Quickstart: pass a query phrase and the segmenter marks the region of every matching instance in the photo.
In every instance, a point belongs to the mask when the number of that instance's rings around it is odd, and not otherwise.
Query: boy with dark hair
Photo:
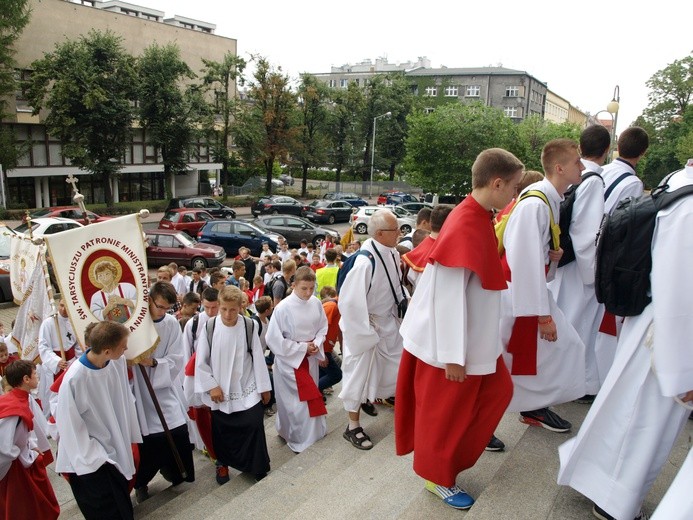
[[[202,272],[201,268],[197,267],[192,270],[192,278],[189,284],[188,292],[194,292],[201,295],[204,290],[208,285],[206,281],[202,277]]]
[[[605,212],[610,214],[620,201],[629,197],[640,197],[643,193],[643,183],[638,177],[635,169],[639,161],[644,157],[649,145],[649,137],[646,131],[639,127],[629,127],[620,134],[618,141],[618,157],[603,169],[603,177],[605,185]]]
[[[430,262],[424,270],[400,330],[405,343],[397,383],[395,415],[396,450],[399,456],[414,452],[414,471],[426,480],[425,488],[453,508],[468,509],[474,504],[473,498],[455,483],[458,473],[473,466],[485,449],[512,396],[512,383],[503,360],[498,325],[501,303],[501,291],[507,287],[500,259],[491,218],[493,210],[506,206],[515,194],[524,166],[512,153],[494,147],[479,154],[472,168],[472,193],[450,213],[429,254]],[[455,410],[441,415],[440,410]],[[450,287],[460,287],[455,292]]]
[[[595,279],[596,238],[604,215],[604,183],[601,177],[602,167],[608,155],[611,143],[611,137],[609,131],[601,125],[593,125],[583,131],[580,138],[581,161],[584,167],[579,185],[575,186],[573,207],[569,227],[569,233],[575,256],[575,260],[557,269],[555,279],[548,284],[558,306],[577,332],[585,346],[586,394],[577,401],[586,403],[592,402],[609,368],[601,375],[595,354],[595,346],[601,313],[599,304],[596,299],[594,283]]]
[[[254,321],[240,315],[243,295],[237,287],[227,286],[219,294],[219,315],[206,323],[197,346],[195,374],[195,390],[201,397],[203,403],[212,409],[212,431],[214,448],[217,458],[216,475],[217,483],[221,485],[230,480],[228,466],[254,475],[257,480],[264,478],[270,469],[270,462],[265,439],[263,404],[269,402],[271,386],[258,334],[254,332]]]
[[[338,306],[338,295],[336,289],[332,286],[323,286],[319,294],[327,320],[328,326],[324,343],[325,360],[319,362],[320,369],[319,374],[318,388],[324,394],[332,394],[332,386],[340,382],[342,378],[342,371],[335,359],[335,355],[334,350],[336,343],[342,344],[342,334],[339,325],[339,321],[341,317]]]
[[[68,370],[59,389],[56,417],[60,441],[55,470],[67,476],[78,506],[87,520],[114,519],[134,519],[128,484],[135,472],[131,443],[142,443],[133,396],[128,383],[126,361],[123,354],[127,350],[128,328],[116,322],[104,321],[96,324],[90,334],[91,347]]]
[[[132,386],[136,401],[137,414],[143,439],[139,446],[140,460],[136,475],[135,488],[136,498],[139,503],[149,498],[148,484],[159,470],[175,486],[184,481],[191,482],[195,481],[195,473],[184,405],[182,393],[182,373],[184,365],[182,334],[177,320],[167,312],[176,301],[176,292],[172,284],[159,282],[150,287],[149,298],[149,311],[160,340],[150,358],[140,359],[139,363],[144,369],[146,377],[138,366],[133,371]],[[149,392],[146,378],[150,382],[167,426],[183,465],[186,475],[183,477],[167,439],[164,426],[158,414],[157,408]]]
[[[217,271],[210,275],[210,286],[219,292],[226,284],[227,275],[221,271]]]
[[[325,253],[326,266],[316,270],[317,290],[318,294],[321,294],[322,288],[327,286],[336,287],[339,268],[336,262],[337,260],[337,251],[334,249],[328,249]]]
[[[502,341],[505,348],[505,361],[510,369],[514,385],[514,394],[508,410],[521,413],[521,422],[559,432],[568,432],[572,425],[547,407],[577,399],[585,394],[585,348],[576,331],[556,304],[547,284],[553,277],[561,252],[557,243],[557,232],[560,202],[569,185],[580,183],[583,166],[578,151],[578,143],[569,139],[554,139],[544,146],[541,159],[545,174],[544,179],[528,187],[523,193],[531,192],[529,197],[522,198],[522,194],[509,216],[503,237],[505,249],[502,259],[508,287],[503,293],[500,327]]]
[[[268,329],[266,339],[269,347],[275,355],[274,370],[275,395],[277,400],[277,415],[276,426],[279,434],[294,452],[301,452],[326,435],[326,409],[317,385],[319,370],[318,361],[326,359],[322,347],[327,329],[327,320],[321,302],[314,296],[315,284],[315,274],[308,266],[302,266],[296,271],[294,291],[278,304],[274,310]]]
[[[29,393],[38,387],[38,374],[32,362],[25,360],[17,360],[6,368],[5,377],[12,390],[0,397],[0,517],[7,519],[33,518],[49,520],[58,519],[60,508],[46,471],[46,466],[53,461],[50,446],[43,430],[33,423],[42,412]]]
[[[201,299],[200,294],[193,292],[188,292],[183,298],[178,320],[182,331],[188,320],[195,316],[199,310],[201,303]]]
[[[240,260],[234,260],[232,267],[233,274],[226,280],[226,285],[231,285],[239,287],[239,279],[245,275],[246,269],[245,264]]]

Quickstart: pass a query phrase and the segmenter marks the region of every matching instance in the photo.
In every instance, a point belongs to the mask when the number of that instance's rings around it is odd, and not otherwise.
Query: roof
[[[430,68],[414,70],[406,73],[406,77],[441,76],[528,76],[545,85],[546,83],[535,78],[532,75],[525,71],[518,70],[501,67],[487,67],[465,68],[450,68],[444,67],[442,68]]]

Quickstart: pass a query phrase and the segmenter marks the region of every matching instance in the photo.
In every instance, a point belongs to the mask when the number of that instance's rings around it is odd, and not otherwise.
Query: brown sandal
[[[374,446],[369,436],[364,432],[362,427],[354,428],[356,429],[350,430],[347,426],[347,428],[343,434],[343,437],[351,443],[355,448],[362,450],[370,450]],[[370,446],[364,446],[364,442],[371,442]],[[361,435],[359,438],[359,433]]]

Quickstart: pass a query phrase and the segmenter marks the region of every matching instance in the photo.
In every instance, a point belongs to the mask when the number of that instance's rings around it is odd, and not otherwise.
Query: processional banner
[[[126,358],[136,363],[157,345],[159,338],[149,313],[149,285],[145,243],[139,215],[133,214],[93,224],[45,237],[61,293],[64,299],[73,328],[82,345],[89,346],[84,343],[84,331],[90,323],[106,320],[120,322],[130,330]]]

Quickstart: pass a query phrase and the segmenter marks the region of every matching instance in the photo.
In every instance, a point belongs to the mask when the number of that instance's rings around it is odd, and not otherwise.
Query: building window
[[[506,116],[512,118],[516,118],[521,117],[521,109],[518,107],[504,107],[504,112]]]
[[[431,97],[437,96],[437,87],[435,86],[427,86],[425,89],[425,95]]]
[[[458,86],[454,85],[449,85],[445,87],[445,96],[448,97],[457,97],[458,95]]]
[[[466,87],[466,97],[479,97],[480,95],[480,89],[481,87],[477,85],[470,85]]]
[[[505,96],[508,97],[518,97],[519,95],[520,87],[516,86],[507,86],[505,92]]]
[[[21,69],[15,69],[15,77],[17,88],[15,92],[16,110],[18,112],[32,112],[32,108],[29,103],[27,96],[28,87],[32,72],[31,70]]]
[[[340,86],[343,90],[344,89],[348,88],[348,79],[340,79]]]
[[[329,87],[332,88],[336,88],[337,85],[337,81],[334,79],[330,79],[329,82]]]
[[[356,78],[358,79],[355,79],[353,80],[356,86],[360,86],[360,79]]]

